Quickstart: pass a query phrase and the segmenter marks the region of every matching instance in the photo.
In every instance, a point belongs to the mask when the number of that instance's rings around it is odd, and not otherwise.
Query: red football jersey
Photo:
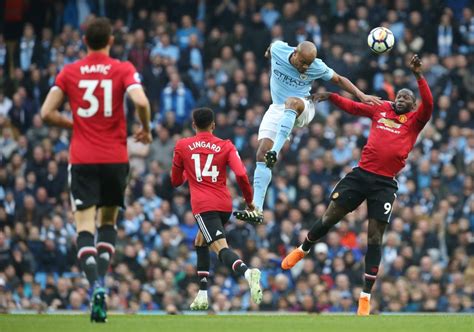
[[[191,198],[191,206],[194,214],[210,211],[217,211],[228,212],[232,211],[232,201],[231,196],[226,184],[227,175],[227,166],[229,166],[235,174],[237,182],[247,203],[252,203],[252,189],[243,164],[235,147],[230,140],[223,140],[208,132],[202,132],[193,137],[180,139],[176,145],[174,153],[171,179],[173,186],[177,187],[183,183],[187,177],[189,183]]]
[[[56,79],[55,86],[59,88],[68,96],[73,115],[73,130],[70,148],[70,164],[128,163],[126,121],[123,107],[124,95],[128,89],[132,89],[140,85],[140,80],[133,65],[129,62],[121,62],[102,53],[94,52],[83,59],[65,66]]]
[[[370,172],[384,176],[393,177],[404,167],[409,153],[413,147],[419,134],[429,120],[433,111],[433,99],[428,84],[424,79],[419,79],[418,84],[422,101],[415,112],[410,112],[399,116],[393,109],[393,103],[386,101],[381,105],[369,105],[353,101],[335,94],[330,94],[330,101],[339,108],[351,114],[368,117],[372,119],[372,124],[367,144],[364,146],[359,166],[363,169]]]

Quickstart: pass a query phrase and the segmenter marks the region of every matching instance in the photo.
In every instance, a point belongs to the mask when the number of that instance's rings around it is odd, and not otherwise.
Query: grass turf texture
[[[406,331],[453,332],[474,331],[474,315],[399,315],[363,317],[335,315],[282,315],[270,315],[185,316],[111,315],[107,324],[93,324],[89,322],[89,317],[84,315],[0,315],[0,332],[54,332],[58,331],[71,332],[106,331],[121,332],[150,332],[155,331],[164,332],[171,331],[175,332],[184,331],[200,332],[219,331],[225,332],[240,331],[276,332],[299,331],[322,331],[327,332],[338,331],[363,332],[372,331],[395,332]]]

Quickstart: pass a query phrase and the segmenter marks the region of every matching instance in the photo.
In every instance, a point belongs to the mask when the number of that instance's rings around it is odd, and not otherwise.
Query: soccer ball
[[[385,53],[389,51],[393,48],[395,41],[393,33],[388,29],[384,27],[379,27],[372,29],[368,36],[368,44],[371,49],[374,53],[381,54]]]

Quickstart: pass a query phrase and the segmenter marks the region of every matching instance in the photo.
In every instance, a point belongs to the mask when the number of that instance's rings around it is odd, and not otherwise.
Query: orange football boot
[[[282,269],[286,270],[290,269],[296,265],[299,261],[305,257],[307,253],[304,252],[300,246],[292,251],[292,252],[285,257],[281,264]]]
[[[358,306],[357,315],[360,316],[369,316],[370,314],[370,298],[366,296],[360,296]]]

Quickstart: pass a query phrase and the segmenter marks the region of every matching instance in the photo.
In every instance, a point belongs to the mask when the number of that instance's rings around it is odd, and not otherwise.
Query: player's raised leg
[[[308,254],[313,245],[327,234],[329,230],[341,220],[350,210],[335,202],[332,200],[329,206],[322,218],[318,220],[314,223],[302,245],[290,252],[284,259],[281,264],[282,269],[286,270],[290,269]]]
[[[272,168],[275,164],[277,160],[278,155],[289,136],[295,124],[296,118],[305,110],[305,105],[302,99],[294,97],[288,97],[285,102],[285,108],[284,113],[280,120],[278,124],[276,136],[274,142],[273,147],[265,153],[265,162],[267,167]]]
[[[376,280],[381,260],[382,251],[381,249],[383,236],[387,223],[386,221],[379,221],[375,219],[369,219],[368,234],[368,245],[365,257],[365,269],[363,289],[360,295],[357,315],[366,316],[370,314],[370,299],[373,286]]]
[[[272,178],[272,174],[271,169],[268,168],[265,163],[265,153],[274,146],[272,139],[266,137],[259,139],[259,144],[256,156],[256,167],[254,172],[253,187],[254,191],[253,196],[253,202],[256,208],[252,211],[245,209],[234,212],[234,215],[239,219],[254,224],[258,224],[263,222],[263,208],[267,190]]]
[[[199,230],[195,240],[195,247],[197,255],[197,273],[200,283],[200,288],[196,297],[189,307],[193,310],[208,310],[208,292],[207,294],[209,272],[210,268],[210,261],[209,248],[206,243],[202,234]]]

